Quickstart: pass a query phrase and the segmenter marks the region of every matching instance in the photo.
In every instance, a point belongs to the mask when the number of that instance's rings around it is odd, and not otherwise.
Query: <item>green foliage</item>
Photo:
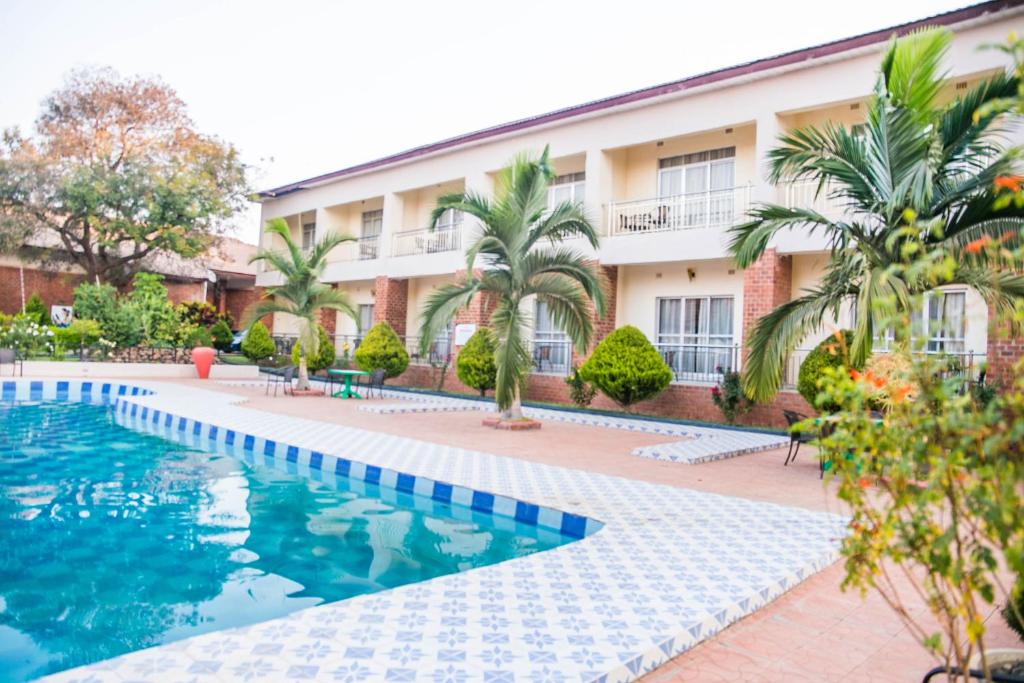
[[[1002,609],[1002,615],[1012,630],[1024,641],[1024,579],[1018,578],[1015,583],[1009,599]]]
[[[431,343],[460,310],[479,297],[488,297],[495,306],[489,322],[497,337],[495,399],[498,407],[509,420],[522,418],[521,399],[532,364],[528,341],[532,322],[524,304],[529,296],[545,304],[555,325],[565,333],[579,352],[586,350],[593,334],[592,313],[604,314],[604,282],[601,275],[581,250],[562,244],[568,238],[579,237],[592,248],[598,248],[598,234],[579,204],[567,201],[548,207],[548,187],[555,174],[546,147],[539,158],[519,154],[498,176],[493,198],[470,192],[440,197],[430,219],[435,225],[447,211],[458,211],[477,219],[480,225],[475,242],[467,247],[469,261],[464,275],[458,282],[437,288],[427,300],[420,331],[421,354],[427,356]]]
[[[108,320],[102,323],[104,337],[112,342],[119,348],[126,348],[139,345],[143,340],[143,333],[142,321],[136,307],[121,304],[116,306]]]
[[[0,348],[13,348],[24,358],[42,355],[50,355],[53,349],[53,343],[54,331],[49,327],[40,325],[38,321],[27,315],[17,314],[11,321],[9,325],[0,330]]]
[[[73,294],[73,306],[75,318],[94,320],[104,328],[114,316],[117,305],[117,290],[109,284],[94,284],[86,282],[75,287]]]
[[[276,348],[269,332],[264,324],[259,321],[255,321],[251,326],[241,344],[242,353],[250,360],[254,362],[265,360],[272,357],[275,353]]]
[[[404,372],[408,366],[409,356],[404,346],[392,327],[386,322],[380,322],[369,330],[356,349],[354,355],[355,362],[360,369],[369,372],[378,369],[383,369],[387,378],[396,377]]]
[[[826,413],[832,413],[839,408],[834,402],[825,401],[819,404],[819,396],[822,390],[822,383],[826,376],[826,369],[844,368],[849,366],[846,340],[851,338],[851,330],[839,330],[818,344],[805,358],[800,367],[796,387],[798,392],[810,405],[818,408]]]
[[[164,277],[158,274],[139,272],[134,275],[132,291],[121,301],[121,306],[132,308],[142,328],[142,342],[148,345],[170,344],[180,341],[179,325],[181,321],[168,297],[167,288],[162,284]]]
[[[620,406],[627,408],[635,403],[651,398],[665,389],[673,379],[672,372],[655,348],[638,328],[631,326],[626,326],[615,330],[599,343],[591,355],[580,368],[579,373],[583,380],[591,383]]]
[[[34,320],[41,325],[51,325],[51,318],[42,299],[38,293],[33,293],[26,302],[24,312],[29,318]]]
[[[742,389],[742,381],[740,373],[733,371],[722,371],[719,382],[711,391],[712,400],[722,413],[728,424],[734,424],[738,416],[747,412],[755,405],[745,394]]]
[[[583,379],[578,368],[574,364],[572,374],[568,376],[564,380],[569,387],[570,397],[574,404],[581,408],[586,408],[592,403],[597,391],[595,387]]]
[[[336,350],[332,340],[323,327],[318,324],[317,328],[319,340],[318,341],[318,349],[316,354],[306,356],[307,370],[310,372],[317,372],[332,367],[336,359]],[[298,367],[300,359],[300,352],[301,342],[296,342],[292,348],[291,354],[292,364]]]
[[[223,319],[219,319],[212,327],[211,334],[213,345],[218,351],[228,351],[233,341],[233,335],[227,322]]]
[[[178,316],[182,321],[195,325],[209,328],[216,324],[219,320],[224,320],[230,331],[232,324],[231,316],[227,313],[219,314],[214,306],[208,302],[202,301],[200,302],[194,301],[180,303],[174,308]]]
[[[497,340],[492,330],[482,327],[474,333],[460,350],[456,359],[456,373],[459,380],[465,385],[479,391],[481,396],[485,396],[487,391],[495,388],[497,373],[495,354],[497,346]]]
[[[77,349],[82,346],[88,347],[97,343],[103,334],[100,324],[94,320],[80,318],[76,317],[67,328],[55,328],[54,333],[55,339],[67,350]]]
[[[194,327],[188,335],[184,342],[185,347],[191,349],[199,347],[212,347],[213,343],[211,333],[205,327]]]

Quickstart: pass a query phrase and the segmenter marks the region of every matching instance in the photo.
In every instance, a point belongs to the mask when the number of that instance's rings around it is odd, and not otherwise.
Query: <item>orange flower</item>
[[[903,402],[911,392],[911,386],[907,385],[902,385],[904,386],[897,387],[890,391],[890,396],[893,403],[898,404]]]
[[[870,481],[868,477],[860,477],[858,481],[858,486],[863,489],[866,489],[870,487]]]
[[[841,342],[843,339],[843,331],[841,330],[836,330],[833,334],[833,335],[837,340]]]
[[[857,370],[852,367],[849,371],[850,378],[856,381],[860,381],[863,375]]]
[[[970,253],[978,253],[991,242],[990,236],[985,235],[968,243],[965,248]]]
[[[1022,181],[1024,181],[1024,177],[1017,175],[1011,176],[997,176],[994,182],[996,188],[1009,190],[1013,192],[1019,192],[1020,190]]]

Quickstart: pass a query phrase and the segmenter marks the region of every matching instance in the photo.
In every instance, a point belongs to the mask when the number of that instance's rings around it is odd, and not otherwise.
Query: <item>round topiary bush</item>
[[[840,408],[832,402],[826,402],[819,405],[817,401],[820,390],[820,384],[826,368],[840,368],[848,366],[848,355],[845,350],[846,346],[842,341],[852,339],[852,332],[848,330],[839,330],[818,344],[805,358],[801,364],[796,388],[799,394],[812,406],[816,407],[825,412],[834,412]]]
[[[488,328],[480,328],[469,339],[459,352],[456,361],[456,373],[459,380],[464,384],[479,391],[481,396],[486,396],[486,391],[495,389],[497,370],[495,356],[497,340],[492,330]]]
[[[579,373],[583,380],[592,384],[623,408],[652,397],[664,390],[672,381],[673,373],[655,348],[640,330],[632,326],[626,326],[615,330],[599,343],[591,355],[580,368]]]
[[[270,334],[265,325],[261,321],[256,321],[250,328],[242,342],[241,347],[242,353],[251,361],[256,362],[270,358],[274,355],[276,349]]]
[[[355,364],[362,370],[368,372],[378,369],[384,369],[386,378],[393,378],[403,373],[409,365],[409,356],[402,342],[391,326],[386,322],[380,322],[369,330],[356,349],[354,355]]]
[[[218,319],[211,329],[211,335],[214,347],[219,351],[229,351],[233,340],[233,335],[230,328],[224,319]]]
[[[336,351],[335,346],[323,327],[319,325],[317,326],[319,342],[317,354],[306,357],[307,369],[310,372],[316,372],[333,366],[336,358]],[[291,354],[292,364],[298,367],[300,359],[299,355],[300,343],[295,343],[292,348]]]

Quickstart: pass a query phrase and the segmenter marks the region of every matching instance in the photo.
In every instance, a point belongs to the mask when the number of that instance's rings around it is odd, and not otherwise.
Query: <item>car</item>
[[[241,351],[241,345],[245,338],[248,332],[248,329],[235,332],[230,346],[228,352],[237,353]]]

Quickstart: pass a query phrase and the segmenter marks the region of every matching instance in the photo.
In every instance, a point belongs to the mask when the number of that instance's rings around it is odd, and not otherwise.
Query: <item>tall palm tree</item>
[[[497,406],[506,419],[521,419],[521,398],[531,362],[527,336],[532,320],[523,303],[530,295],[545,303],[554,323],[562,329],[580,352],[585,352],[593,335],[589,304],[602,316],[604,309],[603,279],[580,251],[560,244],[566,238],[581,236],[596,249],[599,237],[578,203],[564,202],[548,210],[547,189],[554,175],[547,146],[539,159],[520,154],[499,174],[493,199],[471,191],[440,197],[430,220],[434,226],[445,211],[453,209],[477,218],[481,226],[468,250],[466,274],[458,281],[436,289],[427,300],[421,323],[421,353],[426,354],[431,343],[461,308],[468,306],[478,293],[492,297],[496,306],[490,321],[497,336],[496,362],[497,370],[495,394]]]
[[[1013,206],[994,209],[995,178],[1015,172],[1014,155],[1001,147],[999,138],[1005,119],[978,109],[987,103],[1016,94],[1019,80],[1007,74],[994,75],[947,105],[937,103],[945,76],[940,67],[952,34],[932,28],[892,41],[885,52],[862,132],[829,122],[822,126],[806,126],[780,136],[778,146],[769,152],[770,181],[813,181],[819,193],[844,206],[843,216],[832,219],[810,208],[762,204],[749,211],[750,220],[731,229],[731,251],[738,264],[745,268],[756,262],[779,231],[796,229],[824,233],[830,246],[830,259],[820,283],[759,319],[750,337],[743,389],[753,399],[768,401],[779,389],[783,365],[798,343],[821,326],[827,315],[836,318],[843,302],[855,302],[857,316],[851,348],[852,363],[861,363],[869,354],[875,333],[873,312],[904,313],[910,311],[915,297],[935,284],[893,274],[889,268],[906,260],[908,247],[915,243],[925,251],[946,250],[959,265],[951,281],[972,286],[992,304],[1002,309],[1024,293],[1024,280],[1017,273],[1002,271],[963,249],[974,240],[1021,230],[1023,211]]]
[[[318,320],[321,310],[334,310],[346,314],[358,323],[358,313],[346,295],[321,281],[327,255],[341,243],[357,241],[353,236],[335,233],[326,234],[305,253],[292,240],[287,223],[281,218],[269,220],[267,232],[279,235],[285,243],[286,251],[260,249],[250,262],[264,261],[284,276],[284,285],[266,288],[267,298],[256,303],[247,313],[247,328],[263,316],[279,312],[294,315],[298,322],[299,368],[297,388],[303,390],[310,388],[306,357],[317,354],[319,347]]]

